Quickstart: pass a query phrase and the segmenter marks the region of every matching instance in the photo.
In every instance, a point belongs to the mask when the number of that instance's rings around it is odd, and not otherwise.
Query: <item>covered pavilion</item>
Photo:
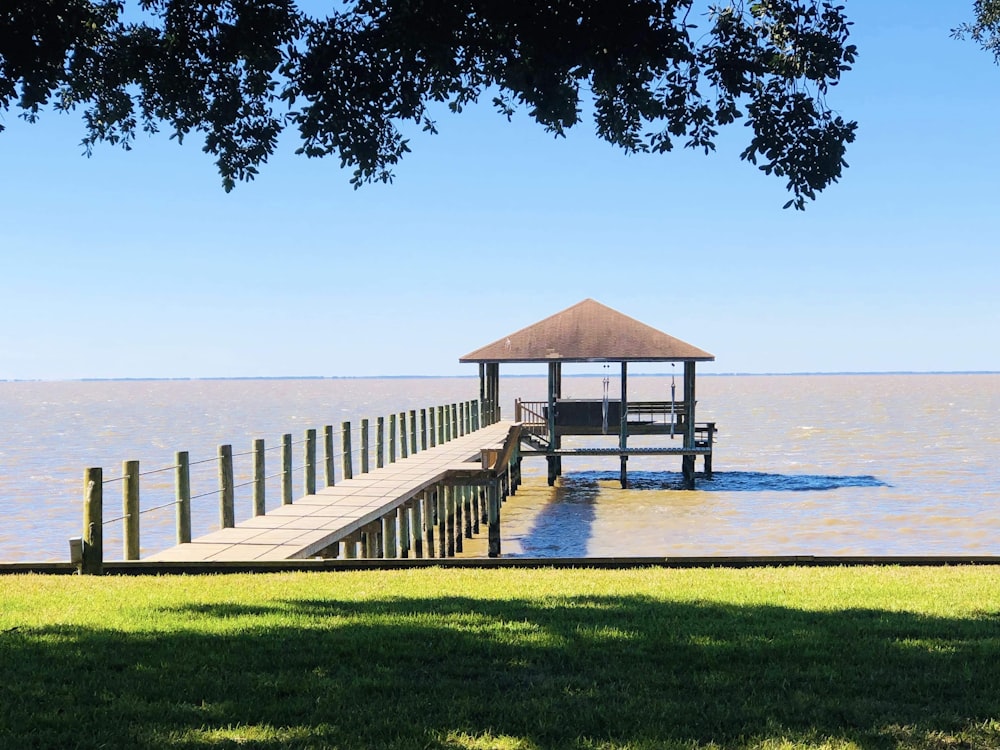
[[[494,419],[499,418],[499,364],[504,363],[546,363],[548,370],[547,400],[542,402],[516,401],[514,421],[522,423],[522,456],[538,455],[547,457],[549,485],[561,474],[562,457],[576,455],[618,455],[621,460],[621,487],[627,487],[627,460],[630,455],[681,455],[685,486],[694,487],[695,458],[703,455],[706,475],[710,475],[715,423],[696,423],[695,363],[715,360],[713,355],[623,314],[592,299],[588,299],[461,357],[461,363],[479,363],[481,400]],[[562,363],[615,363],[621,363],[621,399],[567,399],[562,396]],[[628,397],[628,365],[637,362],[683,362],[683,388],[680,400],[672,393],[670,401],[630,401]],[[618,447],[563,447],[561,438],[566,435],[597,435],[618,433]],[[629,435],[681,435],[682,446],[634,447],[628,444]]]

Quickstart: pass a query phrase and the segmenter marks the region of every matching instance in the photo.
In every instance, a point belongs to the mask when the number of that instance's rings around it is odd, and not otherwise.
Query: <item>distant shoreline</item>
[[[277,381],[300,380],[415,380],[444,379],[478,379],[478,374],[464,375],[411,375],[357,375],[335,376],[299,375],[289,376],[221,376],[199,377],[130,377],[47,379],[0,379],[0,383],[55,383],[59,382],[76,383],[101,382],[187,382],[210,381]],[[902,371],[770,372],[757,373],[749,372],[698,373],[698,377],[779,377],[802,376],[921,376],[974,375],[1000,375],[1000,370],[973,370],[969,371]],[[501,378],[536,378],[545,377],[545,372],[501,374]],[[564,374],[563,378],[589,378],[607,376],[606,372]],[[673,373],[665,372],[653,373],[633,372],[630,377],[671,377]]]

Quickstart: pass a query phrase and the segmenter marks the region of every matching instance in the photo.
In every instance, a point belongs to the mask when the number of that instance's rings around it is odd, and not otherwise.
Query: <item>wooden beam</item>
[[[621,364],[621,396],[620,415],[619,438],[619,448],[623,452],[620,459],[620,478],[621,486],[624,490],[628,486],[627,471],[627,467],[628,455],[624,453],[627,449],[628,435],[628,425],[627,421],[628,415],[627,382],[627,363],[623,361]]]

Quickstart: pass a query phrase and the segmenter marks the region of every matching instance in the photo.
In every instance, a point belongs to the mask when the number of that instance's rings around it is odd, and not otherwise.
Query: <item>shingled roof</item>
[[[662,332],[591,299],[587,299],[558,313],[463,356],[459,361],[464,363],[535,362],[593,362],[714,361],[714,355]]]

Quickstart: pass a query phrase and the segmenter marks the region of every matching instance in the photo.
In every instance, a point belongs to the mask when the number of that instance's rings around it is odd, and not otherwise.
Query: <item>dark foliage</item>
[[[296,127],[306,156],[335,155],[353,171],[352,184],[392,180],[392,169],[409,147],[402,128],[410,121],[435,132],[430,108],[444,102],[454,113],[485,96],[509,119],[520,108],[557,136],[580,121],[583,97],[591,97],[597,136],[630,152],[667,152],[677,145],[712,152],[720,127],[742,119],[752,135],[741,157],[786,181],[796,209],[842,175],[846,145],[854,140],[856,127],[826,106],[826,94],[856,59],[843,6],[817,0],[731,0],[703,8],[693,0],[554,0],[522,4],[505,0],[356,0],[324,17],[311,17],[290,0],[141,0],[137,9],[112,0],[34,0],[8,4],[0,13],[0,110],[16,109],[31,120],[48,104],[59,110],[83,109],[86,151],[101,140],[129,147],[138,130],[155,131],[164,124],[178,140],[194,131],[204,135],[204,149],[215,156],[227,191],[239,180],[252,179],[272,152],[284,127]]]

